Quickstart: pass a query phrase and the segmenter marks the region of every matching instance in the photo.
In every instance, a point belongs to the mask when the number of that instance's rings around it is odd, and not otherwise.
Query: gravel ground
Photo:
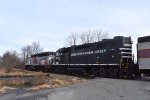
[[[146,81],[128,80],[115,79],[101,78],[94,78],[96,79],[92,79],[85,82],[74,85],[73,85],[66,87],[59,88],[53,89],[46,89],[35,91],[26,91],[21,89],[15,90],[13,90],[6,94],[0,95],[0,100],[150,100],[150,81]]]

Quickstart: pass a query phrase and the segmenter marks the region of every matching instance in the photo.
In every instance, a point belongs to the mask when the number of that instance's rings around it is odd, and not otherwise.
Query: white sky
[[[55,51],[59,48],[64,46],[64,41],[68,34],[74,32],[78,32],[80,33],[84,31],[93,30],[91,31],[97,30],[108,31],[111,37],[119,35],[128,36],[132,37],[134,43],[133,48],[133,52],[136,53],[136,49],[135,45],[138,37],[141,36],[150,35],[150,27],[149,29],[150,23],[150,0],[0,0],[0,38],[1,36],[0,43],[0,56],[7,50],[17,50],[19,53],[21,48],[26,45],[31,43],[33,41],[40,41],[41,46],[43,47],[45,51]]]

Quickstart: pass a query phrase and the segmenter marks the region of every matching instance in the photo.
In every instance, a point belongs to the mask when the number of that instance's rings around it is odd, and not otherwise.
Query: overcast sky
[[[41,46],[43,47],[45,51],[54,51],[63,46],[64,46],[64,41],[67,35],[73,32],[81,32],[91,30],[100,30],[109,32],[111,37],[118,35],[131,36],[134,43],[133,47],[135,53],[135,46],[137,38],[140,36],[150,35],[150,0],[0,0],[0,55],[6,51],[4,50],[11,50],[9,49],[20,51],[21,47],[30,43],[33,41],[40,41]]]

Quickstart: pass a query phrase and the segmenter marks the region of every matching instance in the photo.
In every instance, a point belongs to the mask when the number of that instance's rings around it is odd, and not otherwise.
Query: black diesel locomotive
[[[34,69],[51,70],[58,69],[67,71],[67,69],[73,68],[77,68],[84,69],[86,73],[94,74],[105,77],[110,77],[129,78],[135,76],[137,68],[138,67],[133,66],[134,64],[132,56],[132,44],[131,37],[130,37],[117,36],[112,39],[103,39],[102,41],[80,45],[76,45],[69,47],[65,48],[61,48],[54,53],[46,53],[48,52],[32,55],[31,58],[30,65],[26,65],[26,69]],[[43,56],[45,57],[45,61],[42,60]],[[37,62],[39,63],[34,63]]]
[[[117,36],[112,39],[105,39],[99,42],[91,43],[75,46],[70,47],[66,48],[62,48],[57,51],[56,54],[55,64],[58,65],[68,65],[68,67],[83,68],[85,68],[86,72],[90,72],[93,69],[97,69],[93,72],[101,76],[108,77],[118,77],[116,76],[123,77],[130,77],[133,70],[133,68],[132,63],[133,65],[132,58],[132,42],[130,37]]]

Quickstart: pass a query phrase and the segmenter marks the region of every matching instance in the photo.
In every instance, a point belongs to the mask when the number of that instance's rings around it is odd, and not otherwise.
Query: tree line
[[[100,30],[92,31],[88,30],[90,31],[79,33],[75,32],[77,33],[73,33],[69,34],[69,37],[68,35],[65,41],[65,46],[70,47],[68,46],[79,45],[89,43],[101,41],[102,39],[106,39],[110,37],[109,36],[108,32],[104,32]]]
[[[11,68],[24,68],[24,66],[25,64],[30,62],[30,57],[31,55],[43,52],[43,48],[41,46],[39,42],[33,42],[30,44],[26,45],[21,48],[21,53],[16,52],[18,51],[13,50],[9,50],[5,52],[2,56],[1,58],[0,56],[0,66],[3,67],[10,69]],[[109,36],[108,32],[96,31],[92,31],[88,30],[90,31],[80,33],[74,32],[76,33],[70,33],[67,37],[65,41],[65,43],[66,47],[67,47],[75,45],[79,45],[89,43],[101,41],[103,39],[109,38]]]
[[[43,51],[43,49],[40,44],[39,42],[32,42],[31,44],[23,46],[21,49],[21,53],[16,52],[18,51],[12,50],[7,50],[2,56],[1,58],[0,56],[0,66],[6,68],[10,69],[13,68],[24,68],[24,65],[30,61],[30,56],[33,54],[39,53]]]

